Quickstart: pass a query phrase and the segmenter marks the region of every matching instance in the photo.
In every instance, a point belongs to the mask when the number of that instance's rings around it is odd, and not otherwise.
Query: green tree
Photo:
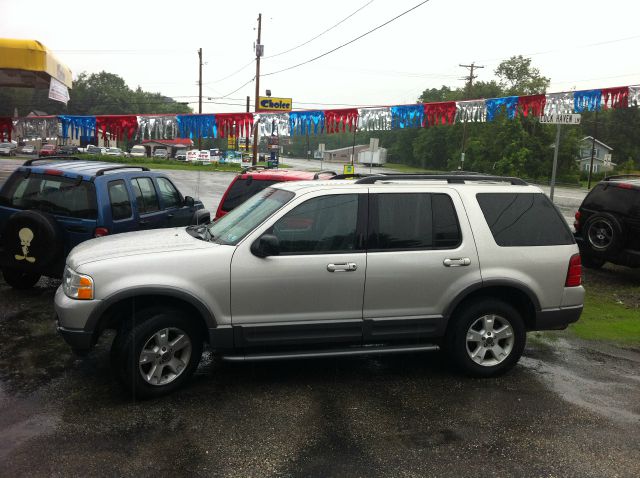
[[[550,79],[541,75],[539,70],[531,66],[531,59],[518,55],[511,58],[500,63],[494,72],[500,81],[500,85],[507,95],[528,95],[545,93],[550,83]]]

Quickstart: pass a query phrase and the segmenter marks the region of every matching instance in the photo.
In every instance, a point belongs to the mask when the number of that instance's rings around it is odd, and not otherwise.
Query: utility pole
[[[595,147],[598,125],[598,111],[596,108],[595,115],[595,119],[594,132],[592,142],[591,156],[589,169],[588,180],[588,190],[592,189],[591,188],[591,184],[593,168],[594,159],[596,150],[596,145]]]
[[[248,155],[248,153],[250,140],[249,139],[251,133],[248,131],[246,132],[245,145],[245,149]],[[246,112],[249,113],[250,111],[250,96],[246,96]]]
[[[473,83],[473,80],[478,77],[474,73],[474,69],[479,68],[484,68],[484,66],[476,66],[474,61],[471,65],[467,65],[459,64],[459,66],[469,69],[469,76],[461,78],[467,81],[466,91],[465,95],[465,99],[471,99],[471,95]],[[461,158],[459,169],[464,171],[464,165],[466,145],[466,120],[463,124],[463,132]]]
[[[255,102],[254,109],[257,113],[258,109],[259,100],[258,102],[260,79],[260,58],[263,54],[263,47],[261,43],[261,12],[258,17],[258,34],[256,46],[255,48],[256,52],[256,71],[255,82],[256,86],[255,91]],[[252,165],[257,165],[258,149],[258,129],[257,126],[254,130],[254,137]]]
[[[202,49],[201,47],[198,51],[199,61],[199,79],[198,83],[199,87],[199,114],[202,114],[202,68],[203,64],[202,59]],[[202,137],[198,136],[198,150],[202,149],[201,148],[201,138]]]

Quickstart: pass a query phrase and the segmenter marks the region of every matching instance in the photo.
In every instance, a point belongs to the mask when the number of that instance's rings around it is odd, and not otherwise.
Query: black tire
[[[112,344],[111,361],[115,375],[131,396],[140,399],[153,398],[168,394],[183,386],[196,369],[201,358],[203,346],[203,337],[198,326],[179,310],[154,308],[146,310],[136,315],[135,322],[121,328]],[[140,366],[140,356],[146,344],[149,350],[149,343],[158,348],[157,359],[158,363],[152,362]],[[184,335],[188,340],[189,354],[185,356],[186,348],[172,350],[171,345],[179,335]],[[160,368],[160,378],[165,383],[154,384],[143,377],[143,371],[148,373],[151,381],[157,380],[152,375],[154,365]],[[161,349],[155,338],[163,329],[169,330],[165,349]],[[184,365],[176,374],[172,366],[173,358]]]
[[[586,222],[584,228],[584,233],[586,245],[593,253],[600,254],[615,254],[623,247],[625,240],[625,233],[624,228],[620,221],[613,215],[608,213],[595,213]]]
[[[34,273],[25,272],[20,270],[12,269],[6,269],[6,268],[2,270],[2,274],[5,281],[8,285],[15,289],[24,290],[28,289],[32,287],[38,282],[40,278],[40,274]]]
[[[606,261],[602,259],[595,257],[584,255],[581,257],[581,261],[582,265],[586,268],[593,269],[599,269],[604,265]]]
[[[448,329],[446,340],[446,349],[450,358],[461,371],[468,375],[479,377],[491,377],[501,375],[513,367],[518,361],[524,349],[526,342],[526,332],[521,315],[515,308],[508,304],[499,300],[488,298],[475,301],[463,306],[452,318],[453,322]],[[505,357],[498,359],[491,349],[482,355],[487,359],[485,364],[476,363],[470,356],[476,349],[470,350],[467,339],[472,327],[484,318],[490,316],[494,318],[493,323],[500,327],[493,332],[499,332],[504,325],[510,325],[512,334],[512,340],[510,348],[506,346],[508,338],[495,340],[496,336],[494,336],[488,344],[498,345],[503,350],[509,350]],[[496,363],[492,364],[492,356]]]

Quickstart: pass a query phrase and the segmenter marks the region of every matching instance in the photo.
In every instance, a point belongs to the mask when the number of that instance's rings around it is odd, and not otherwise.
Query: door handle
[[[470,258],[466,257],[462,258],[446,258],[443,262],[444,266],[449,267],[454,267],[467,266],[471,264],[471,262]]]
[[[174,214],[172,213],[170,213],[168,214],[167,215],[168,218],[173,218],[174,216]]]
[[[355,263],[339,263],[335,264],[328,264],[326,269],[330,272],[343,272],[356,271],[357,269],[357,264]]]

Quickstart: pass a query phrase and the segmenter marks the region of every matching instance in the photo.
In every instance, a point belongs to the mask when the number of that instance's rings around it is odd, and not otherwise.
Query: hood
[[[163,253],[167,252],[205,248],[218,246],[216,244],[198,239],[190,235],[183,226],[175,228],[159,229],[118,234],[89,240],[80,244],[72,250],[67,259],[67,264],[74,270],[81,265],[91,262],[126,256]]]

